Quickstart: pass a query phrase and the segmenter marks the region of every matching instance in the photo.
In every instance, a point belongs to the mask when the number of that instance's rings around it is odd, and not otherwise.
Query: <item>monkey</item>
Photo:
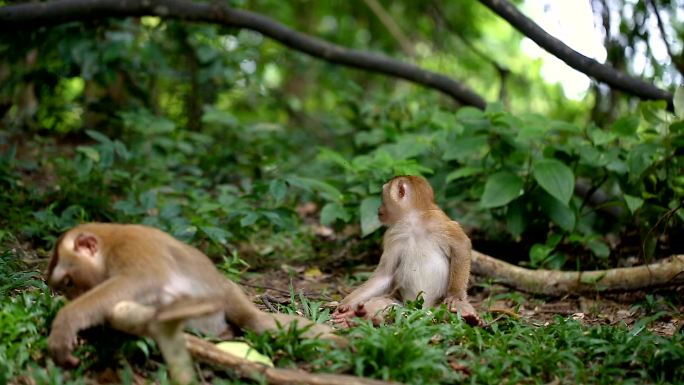
[[[422,293],[424,308],[436,306],[442,299],[450,311],[459,313],[466,322],[477,326],[480,322],[478,314],[467,299],[467,288],[470,272],[472,246],[469,238],[458,223],[450,219],[436,204],[432,187],[425,178],[417,176],[397,176],[382,186],[382,203],[378,210],[378,217],[381,223],[388,226],[383,239],[383,252],[377,267],[368,280],[343,299],[332,314],[333,322],[340,326],[351,326],[353,317],[370,318],[376,326],[390,307],[415,298]]]
[[[74,227],[63,234],[57,241],[47,272],[48,285],[55,291],[63,293],[69,301],[57,314],[53,321],[48,339],[48,350],[53,359],[62,366],[77,366],[80,360],[72,354],[79,331],[104,323],[115,305],[121,301],[133,301],[159,309],[176,301],[220,296],[224,307],[221,311],[196,322],[197,330],[217,335],[223,330],[230,331],[232,327],[246,328],[260,334],[268,330],[276,330],[279,325],[285,327],[296,322],[299,328],[309,327],[302,335],[306,337],[320,337],[330,339],[344,347],[344,338],[332,334],[332,328],[293,315],[265,313],[256,307],[238,285],[220,273],[208,257],[197,249],[174,238],[161,230],[141,225],[125,224],[89,223]]]

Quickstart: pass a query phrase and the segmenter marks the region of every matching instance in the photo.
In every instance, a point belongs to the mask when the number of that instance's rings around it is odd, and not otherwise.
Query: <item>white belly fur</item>
[[[437,243],[424,234],[411,234],[402,240],[403,249],[400,251],[399,264],[395,278],[395,283],[401,295],[403,300],[414,300],[420,293],[424,297],[424,307],[434,306],[446,293],[448,285],[449,264],[447,257]]]
[[[186,297],[192,297],[212,294],[212,291],[206,287],[177,274],[173,274],[168,283],[163,288],[160,300],[162,305],[167,305],[178,299]],[[197,329],[207,334],[217,336],[226,331],[228,327],[223,310],[216,313],[203,317],[191,319],[188,323],[191,328]]]

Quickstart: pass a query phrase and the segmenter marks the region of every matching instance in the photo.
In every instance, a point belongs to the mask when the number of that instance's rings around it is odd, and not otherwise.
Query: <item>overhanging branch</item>
[[[215,2],[209,3],[178,0],[62,0],[37,3],[33,2],[0,7],[0,32],[26,30],[43,26],[75,21],[82,21],[115,17],[136,17],[150,15],[171,19],[206,22],[247,29],[259,32],[291,48],[330,62],[397,77],[441,91],[461,103],[484,109],[486,103],[484,99],[466,86],[447,76],[422,69],[414,65],[398,61],[383,55],[348,49],[291,29],[280,23],[262,15],[232,8],[222,3]]]
[[[523,14],[512,4],[506,0],[480,0],[480,2],[489,8],[545,50],[557,57],[573,68],[612,87],[643,99],[664,100],[668,103],[668,108],[673,109],[673,98],[672,94],[642,80],[630,76],[611,67],[585,56],[574,50],[558,39],[549,34],[532,20]]]

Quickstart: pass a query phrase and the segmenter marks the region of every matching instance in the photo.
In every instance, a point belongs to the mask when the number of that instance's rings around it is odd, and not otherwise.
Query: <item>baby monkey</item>
[[[350,326],[352,317],[369,318],[378,323],[388,307],[406,300],[412,300],[422,293],[425,307],[433,307],[443,300],[450,311],[459,313],[464,320],[473,326],[480,323],[479,316],[466,297],[471,263],[471,242],[458,223],[450,219],[435,203],[433,189],[424,178],[416,176],[397,176],[383,186],[382,203],[378,211],[379,220],[388,227],[383,240],[383,251],[378,266],[367,281],[341,301],[332,316],[334,322],[341,326]]]
[[[303,336],[329,338],[343,345],[344,339],[332,334],[332,328],[296,316],[266,313],[258,309],[249,299],[239,286],[220,273],[208,257],[198,250],[157,229],[139,225],[90,223],[78,226],[68,231],[57,241],[47,274],[50,287],[65,294],[71,301],[60,310],[53,322],[48,341],[49,352],[56,362],[62,365],[76,366],[79,361],[72,353],[79,331],[105,322],[113,308],[118,302],[127,300],[159,308],[180,299],[189,300],[195,298],[220,297],[225,305],[222,311],[193,323],[199,330],[218,335],[225,331],[230,332],[233,327],[243,327],[259,333],[269,330],[276,330],[279,324],[285,327],[294,322],[300,327],[310,326]]]

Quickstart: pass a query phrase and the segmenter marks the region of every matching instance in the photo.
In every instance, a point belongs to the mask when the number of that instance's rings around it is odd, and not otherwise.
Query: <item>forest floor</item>
[[[657,335],[671,336],[683,327],[684,321],[684,287],[663,293],[667,297],[667,301],[654,301],[660,294],[651,294],[641,291],[611,294],[598,294],[592,297],[578,296],[569,296],[555,298],[531,295],[498,285],[489,283],[486,278],[473,276],[471,280],[470,301],[480,313],[492,313],[494,320],[501,315],[506,315],[523,320],[534,326],[545,326],[554,321],[554,316],[571,317],[585,325],[612,325],[623,324],[630,327],[643,317],[651,316],[661,311],[663,315],[648,326],[648,330]],[[288,305],[291,301],[290,290],[286,289],[292,287],[296,294],[303,293],[309,300],[323,302],[324,306],[333,310],[336,303],[355,288],[345,284],[344,272],[334,273],[322,273],[318,267],[281,265],[281,269],[243,275],[241,284],[259,306],[266,311],[272,311],[272,304]],[[362,266],[367,271],[372,271],[372,267]]]

